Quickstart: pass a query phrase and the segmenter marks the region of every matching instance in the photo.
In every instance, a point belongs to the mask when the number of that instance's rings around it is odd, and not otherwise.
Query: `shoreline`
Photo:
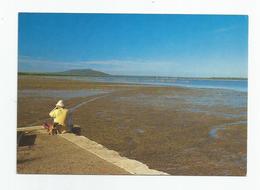
[[[239,92],[248,94],[248,89],[240,89],[224,87],[203,86],[185,85],[176,84],[172,83],[166,84],[146,83],[145,82],[141,83],[131,82],[118,82],[106,81],[84,80],[81,78],[87,78],[84,76],[49,76],[29,75],[20,75],[23,77],[31,77],[40,78],[42,77],[48,79],[53,79],[71,81],[87,83],[91,83],[99,85],[103,85],[107,87],[109,86],[126,87],[146,87],[171,88],[192,89],[197,90],[195,89],[202,90],[214,90],[219,91],[223,90]],[[90,78],[100,78],[98,77],[87,77]],[[196,80],[205,80],[203,79],[193,79]],[[204,79],[207,80],[216,80],[214,79]],[[237,81],[232,79],[231,79],[230,81]],[[237,80],[239,81],[243,81],[244,79],[242,80]]]
[[[93,80],[86,80],[86,78],[107,78],[112,77],[110,78],[116,77],[114,78],[126,77],[135,78],[135,76],[110,76],[94,77],[74,76],[52,76],[54,77],[49,76],[51,78],[68,78],[68,80],[72,80],[88,82],[96,82],[112,84],[120,84],[135,85],[157,87],[175,87],[186,88],[199,89],[203,89],[208,90],[206,89],[223,90],[229,90],[234,91],[247,93],[249,89],[230,87],[213,86],[199,85],[191,85],[179,84],[175,84],[175,82],[169,83],[163,83],[157,82],[159,83],[153,82],[129,82],[131,81],[125,82],[116,82],[109,81],[109,82]],[[210,78],[179,78],[171,77],[169,78],[177,80],[184,80],[199,81],[197,80],[204,81],[233,81],[231,82],[238,81],[248,81],[247,79],[243,79],[239,80],[235,79],[222,79],[216,78],[218,79]],[[150,77],[153,78],[160,79],[158,77]],[[168,79],[169,77],[161,77],[163,78],[167,78]],[[46,76],[47,79],[49,77],[47,76]],[[145,78],[147,77],[142,77]]]
[[[30,72],[18,72],[18,76],[54,76],[60,76],[83,77],[137,77],[154,78],[167,78],[184,79],[199,79],[204,80],[202,79],[208,80],[212,79],[213,80],[248,80],[248,78],[246,77],[182,77],[164,76],[153,76],[149,75],[145,76],[141,75],[110,75],[110,74],[103,76],[93,76],[75,75],[61,74],[57,75],[56,73],[44,73],[34,72],[36,73]]]

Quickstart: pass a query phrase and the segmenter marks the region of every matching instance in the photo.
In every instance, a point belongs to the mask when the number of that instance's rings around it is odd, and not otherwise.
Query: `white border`
[[[0,168],[1,174],[1,189],[76,189],[156,189],[206,189],[216,190],[231,189],[241,190],[248,189],[260,189],[260,117],[260,87],[259,83],[260,79],[259,71],[260,57],[260,42],[259,13],[260,7],[257,0],[168,0],[56,0],[17,0],[9,1],[1,1],[0,10],[0,59],[1,73],[0,77],[1,97],[0,101],[1,111],[1,134],[0,142],[1,148],[1,164]],[[17,64],[17,12],[54,12],[109,13],[157,13],[162,14],[166,13],[185,14],[238,14],[249,15],[249,87],[248,118],[248,172],[247,177],[183,177],[179,176],[161,177],[103,176],[85,176],[17,175],[15,166],[16,158],[15,145],[16,139],[15,135],[16,121],[16,92],[17,86],[16,82]]]

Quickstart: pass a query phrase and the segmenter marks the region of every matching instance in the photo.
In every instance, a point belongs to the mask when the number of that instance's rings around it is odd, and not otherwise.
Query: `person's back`
[[[53,118],[54,118],[54,123],[57,123],[65,127],[67,126],[67,119],[68,113],[68,109],[60,107],[58,108],[57,108],[51,111],[49,115]]]
[[[66,132],[66,128],[68,127],[68,120],[69,114],[69,110],[64,107],[64,104],[62,100],[59,100],[57,104],[56,103],[56,107],[48,114],[54,119],[54,127],[58,128],[64,132]]]

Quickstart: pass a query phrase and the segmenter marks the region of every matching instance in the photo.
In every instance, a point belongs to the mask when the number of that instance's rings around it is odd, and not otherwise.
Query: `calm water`
[[[110,76],[108,77],[61,77],[63,78],[67,78],[75,80],[87,81],[96,82],[102,82],[119,83],[140,84],[156,85],[163,86],[179,86],[183,87],[200,88],[226,89],[239,91],[246,92],[248,87],[247,80],[235,80],[213,79],[197,79],[185,78],[163,77],[150,77],[128,76]]]
[[[32,90],[27,89],[23,90],[20,90],[18,91],[19,95],[19,97],[43,97],[58,98],[67,99],[79,97],[85,97],[99,95],[109,93],[113,91],[111,90],[101,90],[97,89],[79,90],[44,90],[34,89]]]

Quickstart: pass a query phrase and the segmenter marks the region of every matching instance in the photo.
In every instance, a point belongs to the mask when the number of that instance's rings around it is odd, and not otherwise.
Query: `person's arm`
[[[55,118],[56,116],[56,106],[49,114],[50,117]]]

